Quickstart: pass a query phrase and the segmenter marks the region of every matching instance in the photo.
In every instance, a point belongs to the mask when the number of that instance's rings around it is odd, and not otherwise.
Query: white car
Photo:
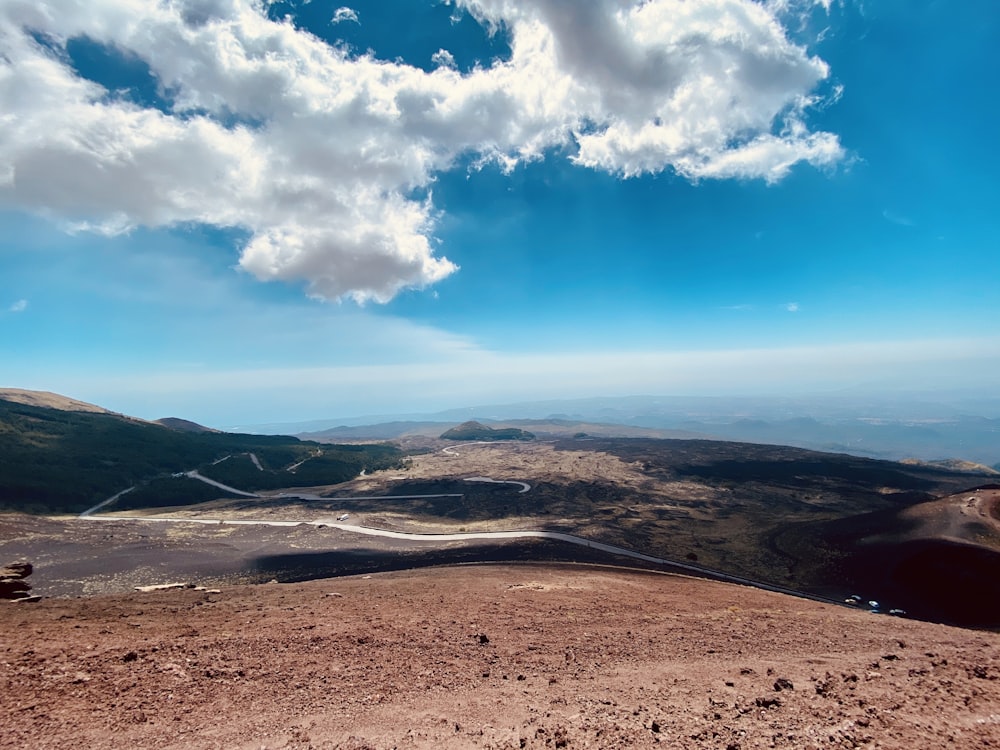
[[[340,522],[346,521],[349,517],[349,513],[345,513],[341,515],[336,519]]]

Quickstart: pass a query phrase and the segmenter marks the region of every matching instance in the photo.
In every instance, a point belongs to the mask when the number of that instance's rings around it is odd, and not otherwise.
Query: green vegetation
[[[402,453],[391,445],[324,445],[287,436],[268,436],[174,430],[163,426],[110,414],[66,411],[27,405],[0,399],[0,509],[39,513],[58,512],[80,512],[130,486],[140,486],[115,507],[133,507],[147,497],[151,507],[204,501],[203,488],[216,497],[226,494],[203,483],[197,488],[187,482],[156,482],[173,474],[194,469],[212,478],[246,491],[339,483],[358,475],[362,469],[373,470],[398,465]],[[257,468],[248,454],[254,453],[264,471]],[[302,460],[302,464],[292,472],[288,468]],[[228,455],[233,457],[214,464]]]
[[[459,440],[468,441],[535,440],[535,434],[516,428],[492,428],[475,421],[469,421],[448,430],[441,435],[441,439]]]
[[[358,476],[362,470],[375,470],[400,466],[401,452],[393,446],[385,444],[367,445],[320,445],[313,443],[301,443],[307,450],[293,457],[294,461],[276,460],[281,454],[277,451],[254,453],[262,468],[257,467],[249,453],[237,455],[198,470],[202,475],[214,480],[245,491],[262,491],[294,487],[304,487],[340,483]]]
[[[107,507],[105,512],[111,513],[128,510],[190,505],[222,498],[232,498],[237,496],[198,480],[185,476],[176,477],[170,476],[156,478],[138,485],[135,489],[121,496],[111,505]]]

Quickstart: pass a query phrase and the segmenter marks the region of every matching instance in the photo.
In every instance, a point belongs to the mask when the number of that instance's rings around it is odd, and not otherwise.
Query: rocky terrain
[[[588,566],[505,565],[448,567],[306,582],[223,587],[219,592],[183,589],[0,605],[0,716],[0,747],[7,748],[362,748],[865,748],[1000,747],[1000,635],[884,616],[741,587],[672,575]]]

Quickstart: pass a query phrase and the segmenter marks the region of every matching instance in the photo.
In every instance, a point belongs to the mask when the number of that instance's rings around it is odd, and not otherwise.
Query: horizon
[[[647,3],[600,2],[561,13],[551,2],[250,2],[171,2],[152,8],[105,0],[71,12],[44,0],[0,7],[0,31],[9,50],[0,67],[0,340],[0,384],[51,391],[141,418],[175,416],[213,426],[427,413],[479,405],[649,394],[726,398],[958,392],[985,402],[1000,392],[1000,224],[994,124],[1000,105],[988,96],[1000,13],[993,5],[813,0],[652,0]]]

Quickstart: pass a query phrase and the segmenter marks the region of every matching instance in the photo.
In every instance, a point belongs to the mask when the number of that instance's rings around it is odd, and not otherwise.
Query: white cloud
[[[454,56],[449,51],[442,48],[432,55],[431,59],[434,64],[442,67],[455,68],[456,64]]]
[[[23,312],[27,309],[28,305],[28,301],[25,299],[20,299],[11,304],[8,310],[12,313],[19,313]]]
[[[359,18],[357,12],[353,9],[349,7],[340,7],[335,11],[330,23],[336,24],[347,21],[359,23]]]
[[[304,281],[310,294],[326,298],[386,301],[404,287],[426,287],[456,271],[456,266],[437,254],[433,238],[436,214],[431,201],[411,197],[466,153],[509,170],[557,145],[573,147],[576,164],[625,176],[673,170],[688,178],[782,178],[795,163],[834,164],[844,153],[835,134],[810,132],[804,121],[828,66],[788,39],[774,10],[749,0],[608,0],[571,4],[555,0],[457,0],[485,24],[510,29],[512,58],[460,74],[440,52],[433,72],[399,63],[354,56],[294,27],[292,20],[270,21],[254,0],[164,0],[158,4],[109,0],[70,4],[47,0],[6,0],[0,11],[0,206],[47,215],[71,229],[118,233],[140,225],[155,227],[190,222],[247,229],[250,235],[239,265],[263,280]],[[171,110],[142,109],[75,75],[60,50],[67,40],[83,36],[141,58],[171,98]],[[333,19],[357,20],[346,6]]]
[[[799,312],[800,306],[798,302],[789,302],[784,305],[785,310],[791,313]]]

